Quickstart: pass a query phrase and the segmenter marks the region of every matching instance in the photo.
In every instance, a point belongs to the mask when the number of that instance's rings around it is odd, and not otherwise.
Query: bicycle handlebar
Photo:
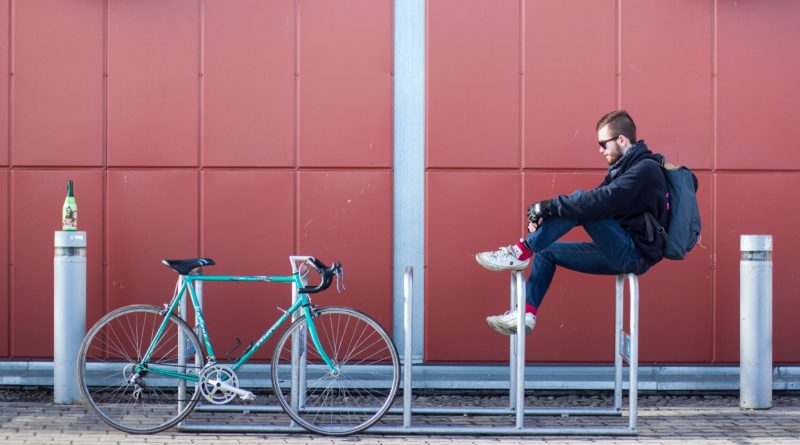
[[[309,257],[305,262],[321,275],[321,281],[316,287],[306,286],[302,288],[297,292],[306,294],[317,293],[326,290],[331,284],[334,276],[342,273],[342,267],[341,262],[334,262],[332,266],[329,267],[315,257]]]

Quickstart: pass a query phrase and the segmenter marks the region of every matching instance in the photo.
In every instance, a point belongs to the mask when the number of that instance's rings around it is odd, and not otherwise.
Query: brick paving
[[[462,436],[376,435],[365,433],[355,436],[336,438],[301,433],[293,434],[227,434],[187,433],[172,429],[156,435],[129,435],[110,428],[82,405],[53,405],[50,390],[25,390],[0,388],[0,443],[12,445],[25,444],[123,444],[127,445],[152,444],[186,445],[191,444],[337,444],[359,442],[367,444],[397,445],[402,444],[484,444],[541,442],[548,443],[640,443],[663,444],[691,443],[714,444],[755,444],[800,443],[800,392],[775,393],[772,409],[755,411],[739,409],[737,394],[644,394],[639,401],[638,436],[537,436],[533,437],[495,436]],[[428,393],[415,396],[414,406],[505,406],[507,398],[492,393]],[[526,398],[526,407],[580,407],[611,406],[613,398],[607,393],[567,393],[530,396]],[[443,425],[512,426],[514,420],[508,416],[458,416],[422,416],[414,418],[414,425]],[[627,417],[554,417],[528,416],[526,426],[566,426],[627,425]],[[190,421],[196,423],[209,422],[263,424],[274,421],[285,423],[287,418],[281,414],[256,414],[241,415],[198,412],[190,415]],[[401,421],[400,415],[385,417],[384,425],[398,425]]]

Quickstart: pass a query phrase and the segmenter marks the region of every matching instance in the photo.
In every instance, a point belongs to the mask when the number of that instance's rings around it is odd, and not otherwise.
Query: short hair
[[[633,120],[626,110],[617,110],[608,113],[599,119],[596,128],[597,132],[604,126],[608,125],[613,135],[625,135],[631,143],[636,143],[636,126]]]

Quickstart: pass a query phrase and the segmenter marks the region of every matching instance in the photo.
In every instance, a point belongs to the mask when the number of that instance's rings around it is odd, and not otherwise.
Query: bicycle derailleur
[[[220,405],[228,403],[238,396],[241,400],[250,401],[255,399],[255,395],[252,392],[239,388],[239,380],[234,370],[227,366],[218,364],[209,364],[199,373],[199,389],[203,397],[211,403]]]

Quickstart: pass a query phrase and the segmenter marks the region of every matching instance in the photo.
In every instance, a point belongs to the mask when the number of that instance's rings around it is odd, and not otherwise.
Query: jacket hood
[[[664,163],[664,159],[662,155],[651,152],[644,141],[645,140],[641,140],[629,148],[629,149],[618,161],[609,167],[609,175],[616,176],[611,174],[613,171],[622,172],[627,170],[630,166],[635,164],[644,159],[653,159],[661,165]]]

